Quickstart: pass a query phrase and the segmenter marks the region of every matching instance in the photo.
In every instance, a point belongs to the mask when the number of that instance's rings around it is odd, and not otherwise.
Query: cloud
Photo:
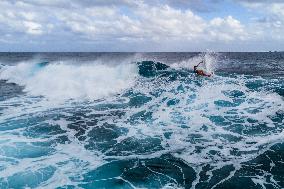
[[[43,33],[42,26],[41,24],[35,22],[29,21],[23,21],[23,24],[26,29],[26,31],[28,34],[35,35],[39,35]]]
[[[196,15],[190,10],[182,11],[171,7],[167,5],[155,7],[151,7],[144,5],[137,10],[137,16],[138,16],[142,26],[143,33],[147,34],[154,39],[162,39],[177,38],[192,39],[199,36],[205,30],[206,24],[204,20],[200,17]]]
[[[6,35],[21,35],[25,34],[32,35],[40,35],[45,34],[51,31],[52,27],[53,27],[51,23],[47,23],[47,18],[44,13],[39,11],[31,10],[32,7],[20,3],[16,5],[16,6],[11,3],[8,3],[4,1],[5,2],[0,2],[1,11],[0,14],[0,26],[2,26],[2,28],[7,28],[3,31],[5,32],[6,30]]]
[[[81,34],[91,40],[109,40],[113,39],[126,41],[141,40],[163,41],[164,40],[201,40],[216,40],[231,41],[237,39],[242,39],[246,36],[243,27],[239,21],[230,16],[223,19],[222,18],[214,19],[209,22],[206,21],[189,10],[184,10],[176,9],[167,5],[155,6],[150,6],[146,4],[140,4],[132,13],[132,17],[122,14],[118,8],[112,7],[93,7],[84,9],[84,14],[81,14],[82,11],[60,13],[57,17],[60,20],[73,32]]]
[[[14,31],[23,32],[32,35],[43,35],[50,31],[57,32],[63,30],[73,32],[74,35],[79,34],[79,36],[87,38],[90,40],[109,40],[113,39],[130,40],[155,40],[153,41],[179,39],[190,40],[199,39],[206,35],[212,36],[212,40],[225,40],[223,41],[233,40],[244,33],[241,24],[236,20],[231,17],[223,18],[216,18],[209,22],[196,15],[190,10],[184,10],[176,9],[167,5],[150,6],[142,2],[131,10],[130,16],[123,12],[116,6],[97,6],[106,4],[105,1],[92,1],[95,6],[85,7],[78,7],[75,9],[67,8],[60,10],[47,8],[48,6],[63,5],[68,1],[60,0],[53,1],[41,0],[37,1],[31,0],[22,0],[24,1],[10,3],[6,2],[2,3],[0,7],[7,7],[0,14],[0,23],[6,25]],[[70,3],[74,6],[78,6],[83,3],[87,3],[87,0],[80,1],[74,0]],[[127,4],[131,2],[123,0],[115,2],[121,4]],[[108,1],[110,5],[114,4],[115,1]],[[46,17],[47,11],[50,18]],[[43,6],[42,8],[36,7],[39,5]],[[233,31],[227,32],[228,29]]]
[[[255,4],[260,3],[264,4],[279,3],[284,3],[282,0],[234,0],[237,2],[242,2],[250,4]]]
[[[96,6],[131,6],[137,4],[135,1],[129,0],[106,0],[108,1],[102,0],[20,0],[22,1],[16,0],[2,0],[4,1],[11,2],[15,4],[21,2],[21,3],[35,6],[50,7],[65,8],[69,8],[81,6],[85,7]]]
[[[255,18],[254,23],[244,24],[236,18],[230,15],[220,16],[216,16],[210,19],[201,17],[198,13],[212,11],[209,5],[213,5],[218,3],[222,3],[222,0],[206,0],[207,4],[200,0],[175,0],[177,1],[169,0],[164,1],[156,0],[150,1],[140,0],[136,1],[128,0],[111,0],[107,1],[101,0],[23,0],[19,1],[15,0],[2,0],[0,3],[1,12],[0,13],[0,43],[9,42],[30,43],[47,44],[52,47],[52,44],[93,44],[97,46],[103,46],[120,49],[119,47],[123,44],[126,46],[138,48],[143,47],[151,49],[154,45],[167,44],[172,47],[181,46],[188,46],[212,44],[233,44],[238,41],[245,41],[256,40],[266,35],[268,24],[273,24],[275,34],[280,35],[282,28],[282,21],[278,17],[283,16],[282,8],[270,5],[270,14],[276,18]],[[238,2],[247,7],[253,7],[260,6],[265,10],[264,2],[260,5],[251,1],[239,0]],[[66,48],[70,48],[70,45],[66,45]],[[199,7],[199,10],[193,7]]]
[[[223,0],[206,0],[208,1],[200,0],[166,0],[166,2],[167,4],[176,8],[189,8],[195,11],[200,12],[209,12],[216,11],[217,9],[216,5],[220,3]]]
[[[225,18],[215,18],[210,21],[209,33],[212,38],[214,39],[228,41],[232,41],[237,39],[242,40],[249,38],[249,34],[245,31],[245,27],[239,21],[235,19],[231,16],[229,16]]]
[[[261,33],[262,38],[264,38],[268,40],[275,40],[284,39],[284,34],[283,36],[284,30],[284,1],[276,0],[269,0],[271,1],[263,0],[258,0],[260,1],[252,0],[251,1],[245,0],[238,0],[239,3],[248,8],[252,11],[254,11],[261,14],[262,15],[252,19],[254,22],[250,24],[253,25],[254,29],[258,31],[258,33]]]
[[[273,14],[274,15],[283,17],[284,13],[284,1],[282,0],[245,0],[235,0],[235,1],[240,3],[246,7],[254,10],[255,11],[264,12],[269,14]]]

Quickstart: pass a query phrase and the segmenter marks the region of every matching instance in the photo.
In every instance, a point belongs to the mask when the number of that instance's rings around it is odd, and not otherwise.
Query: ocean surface
[[[211,53],[0,53],[0,188],[69,188],[152,188],[239,189],[284,188],[284,53],[277,52],[263,53]],[[215,74],[211,77],[196,76],[192,67],[204,59],[203,69]]]

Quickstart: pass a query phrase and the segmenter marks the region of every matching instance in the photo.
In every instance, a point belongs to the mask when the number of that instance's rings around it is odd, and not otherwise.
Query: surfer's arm
[[[195,66],[197,67],[202,63],[205,61],[202,61]]]
[[[203,61],[202,61],[195,66],[194,67],[194,71],[196,72],[198,67]]]

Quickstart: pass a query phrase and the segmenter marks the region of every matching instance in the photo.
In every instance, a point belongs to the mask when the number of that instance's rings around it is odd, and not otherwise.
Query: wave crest
[[[5,66],[1,71],[0,79],[6,80],[10,82],[16,83],[25,87],[24,91],[35,96],[43,96],[52,99],[64,100],[69,99],[78,99],[82,98],[86,99],[96,99],[105,97],[110,95],[115,94],[132,86],[137,75],[137,68],[135,64],[121,64],[113,66],[110,66],[102,64],[88,64],[78,65],[62,63],[43,63],[37,64],[21,63],[14,66]]]

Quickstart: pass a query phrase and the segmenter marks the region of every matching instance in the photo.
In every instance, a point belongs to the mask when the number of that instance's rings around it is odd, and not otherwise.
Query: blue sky
[[[284,50],[284,0],[147,0],[47,0],[0,0],[0,51],[157,51],[265,51]]]

